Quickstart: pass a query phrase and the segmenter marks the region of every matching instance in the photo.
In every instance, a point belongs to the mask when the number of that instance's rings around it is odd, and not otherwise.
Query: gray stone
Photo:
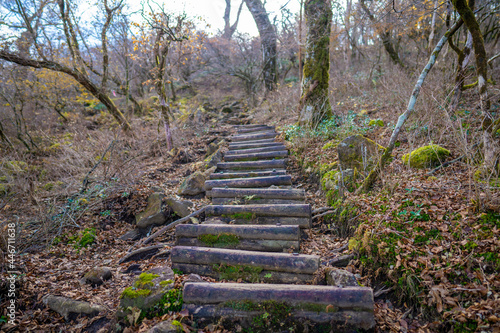
[[[68,298],[59,296],[47,295],[42,298],[43,302],[47,307],[63,316],[67,320],[71,320],[83,315],[92,317],[98,314],[105,309],[101,306],[97,305],[92,305],[91,303],[83,301],[78,301]]]
[[[207,158],[206,158],[204,162],[205,168],[211,168],[215,166],[216,168],[217,164],[218,163],[220,163],[222,161],[223,155],[221,151],[221,148],[218,148],[216,151]]]
[[[89,284],[93,286],[97,286],[101,285],[106,281],[112,278],[112,273],[109,267],[95,267],[90,270],[90,271],[86,273],[80,281],[83,284]]]
[[[175,275],[171,268],[166,266],[151,269],[146,272],[141,274],[135,281],[132,286],[124,290],[121,296],[119,308],[117,315],[120,318],[124,318],[132,308],[137,308],[143,311],[146,311],[158,303],[161,299],[174,285]]]
[[[342,170],[351,169],[356,169],[360,172],[369,172],[377,162],[378,157],[383,153],[384,148],[373,141],[360,135],[353,135],[343,140],[337,147],[339,162]]]
[[[121,240],[125,240],[125,241],[129,240],[134,241],[140,239],[142,236],[140,229],[133,229],[127,232],[118,238]]]
[[[163,321],[153,327],[149,330],[148,329],[147,333],[176,333],[183,330],[178,326],[173,325],[171,321]]]
[[[196,195],[205,192],[204,185],[206,179],[205,174],[199,171],[196,171],[185,179],[180,186],[178,194],[183,195]]]
[[[177,200],[174,198],[170,197],[165,200],[166,205],[170,207],[175,213],[176,214],[181,217],[184,217],[190,214],[191,212],[190,208],[194,205],[191,201],[185,200]]]
[[[163,225],[166,221],[166,217],[163,210],[163,201],[164,195],[160,193],[152,193],[148,198],[148,203],[146,208],[143,212],[139,213],[136,217],[136,225],[140,228],[146,228],[153,225]]]
[[[187,282],[204,282],[204,280],[197,274],[191,274],[186,278],[188,279],[184,280],[183,284]]]
[[[208,157],[217,151],[217,150],[219,146],[215,143],[213,142],[208,145],[207,150],[206,157]]]
[[[336,268],[330,268],[326,270],[326,274],[327,284],[332,286],[341,287],[339,288],[348,287],[355,287],[359,286],[356,277],[351,273],[345,270]]]

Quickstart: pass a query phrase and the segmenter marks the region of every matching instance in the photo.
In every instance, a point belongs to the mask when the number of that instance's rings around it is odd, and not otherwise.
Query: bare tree
[[[226,4],[226,6],[223,18],[225,23],[224,27],[223,38],[227,39],[231,39],[233,35],[236,30],[239,20],[241,12],[244,2],[244,0],[242,0],[239,6],[235,21],[231,26],[230,22],[231,2],[231,0],[225,0]]]

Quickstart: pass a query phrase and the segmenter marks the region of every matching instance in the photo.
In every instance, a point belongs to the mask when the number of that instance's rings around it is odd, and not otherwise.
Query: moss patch
[[[151,290],[147,289],[137,289],[133,287],[127,287],[122,293],[120,297],[121,298],[127,298],[134,299],[140,297],[146,297],[150,295],[151,294]]]
[[[212,247],[222,247],[238,245],[240,241],[239,242],[239,237],[233,234],[227,233],[222,233],[218,234],[205,234],[198,236],[198,240],[204,244],[204,245]]]
[[[370,126],[376,126],[383,127],[385,125],[383,120],[379,119],[373,119],[367,124]]]
[[[245,212],[247,213],[238,213],[227,215],[222,215],[222,217],[227,217],[233,219],[240,219],[251,220],[255,218],[255,216],[254,214],[250,212]]]
[[[249,282],[255,283],[260,281],[259,276],[263,269],[259,267],[240,265],[233,265],[221,264],[219,265],[215,264],[211,267],[214,271],[219,273],[219,279],[231,280],[235,281],[239,279]]]
[[[148,273],[144,272],[139,275],[138,280],[134,283],[134,287],[137,288],[142,288],[148,286],[153,286],[154,284],[152,281],[156,278],[160,276],[156,274]]]
[[[419,148],[413,151],[409,154],[406,154],[402,157],[403,163],[415,168],[425,168],[434,166],[439,165],[449,154],[450,156],[450,151],[441,147],[438,145],[427,145]]]

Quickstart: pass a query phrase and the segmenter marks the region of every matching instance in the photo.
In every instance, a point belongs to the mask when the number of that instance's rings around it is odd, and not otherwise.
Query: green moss
[[[237,213],[229,215],[222,215],[222,217],[227,217],[233,219],[240,219],[251,220],[255,218],[255,216],[254,214],[250,212],[245,212],[247,213]]]
[[[322,151],[323,150],[335,149],[337,147],[338,143],[337,141],[333,140],[329,142],[322,147]]]
[[[222,247],[238,245],[240,241],[239,242],[239,237],[233,234],[227,233],[221,233],[219,234],[206,234],[200,235],[198,236],[198,240],[204,244],[204,245],[212,247]]]
[[[121,298],[125,298],[134,299],[140,297],[146,297],[150,295],[151,294],[151,290],[147,289],[137,289],[133,287],[127,287],[122,293],[120,297]]]
[[[12,185],[10,184],[8,184],[0,183],[0,196],[5,195],[9,192]]]
[[[320,171],[319,169],[320,175],[322,178],[327,172],[332,171],[337,169],[338,164],[337,162],[333,162],[331,163],[325,163],[320,165]]]
[[[156,303],[153,307],[141,312],[139,319],[139,323],[145,318],[151,319],[156,317],[160,317],[170,312],[178,312],[182,309],[183,301],[182,289],[171,289],[165,293],[158,303]]]
[[[43,185],[43,189],[47,191],[51,191],[54,187],[56,185],[52,182],[49,182]]]
[[[450,151],[441,147],[438,145],[427,145],[419,148],[413,151],[409,154],[406,154],[402,157],[403,163],[408,164],[412,167],[417,168],[424,168],[431,167],[437,165],[449,155],[450,155]]]
[[[219,273],[219,279],[222,279],[236,281],[240,279],[250,282],[254,283],[259,282],[259,274],[264,270],[260,267],[240,265],[231,265],[221,264],[219,265],[215,264],[211,267],[214,271]]]
[[[376,126],[383,127],[385,125],[383,120],[379,119],[374,119],[370,120],[370,121],[368,125],[371,126]]]
[[[18,174],[27,171],[28,167],[27,163],[26,163],[22,161],[17,161],[13,160],[15,161],[8,161],[3,164],[3,168],[7,171],[8,174]]]
[[[170,278],[169,280],[165,280],[160,282],[159,285],[162,287],[168,286],[169,285],[173,283],[173,282]]]
[[[327,172],[322,176],[321,181],[321,185],[324,191],[326,191],[331,190],[336,188],[338,183],[340,171],[336,170],[332,170]]]
[[[148,273],[144,272],[139,275],[138,280],[134,283],[134,287],[137,288],[142,288],[148,286],[153,286],[154,284],[152,281],[156,278],[160,276],[156,274]]]

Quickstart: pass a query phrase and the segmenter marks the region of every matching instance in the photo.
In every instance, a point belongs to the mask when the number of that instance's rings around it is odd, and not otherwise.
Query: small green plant
[[[219,265],[215,264],[211,267],[214,271],[219,273],[219,278],[222,279],[235,281],[241,279],[245,281],[256,283],[260,281],[259,274],[264,270],[260,267],[249,266],[239,265],[233,265],[221,264]]]
[[[182,289],[170,289],[160,300],[160,301],[151,308],[146,311],[142,312],[139,318],[140,321],[145,318],[150,319],[156,317],[160,317],[170,312],[177,312],[182,309],[183,301]]]
[[[174,268],[172,268],[173,271],[175,275],[182,275],[184,274],[181,270]]]
[[[73,247],[78,250],[85,248],[93,244],[96,238],[96,229],[94,228],[86,228],[82,231],[84,232],[79,232],[77,235],[71,236],[67,239],[69,239],[68,244],[73,243]]]

